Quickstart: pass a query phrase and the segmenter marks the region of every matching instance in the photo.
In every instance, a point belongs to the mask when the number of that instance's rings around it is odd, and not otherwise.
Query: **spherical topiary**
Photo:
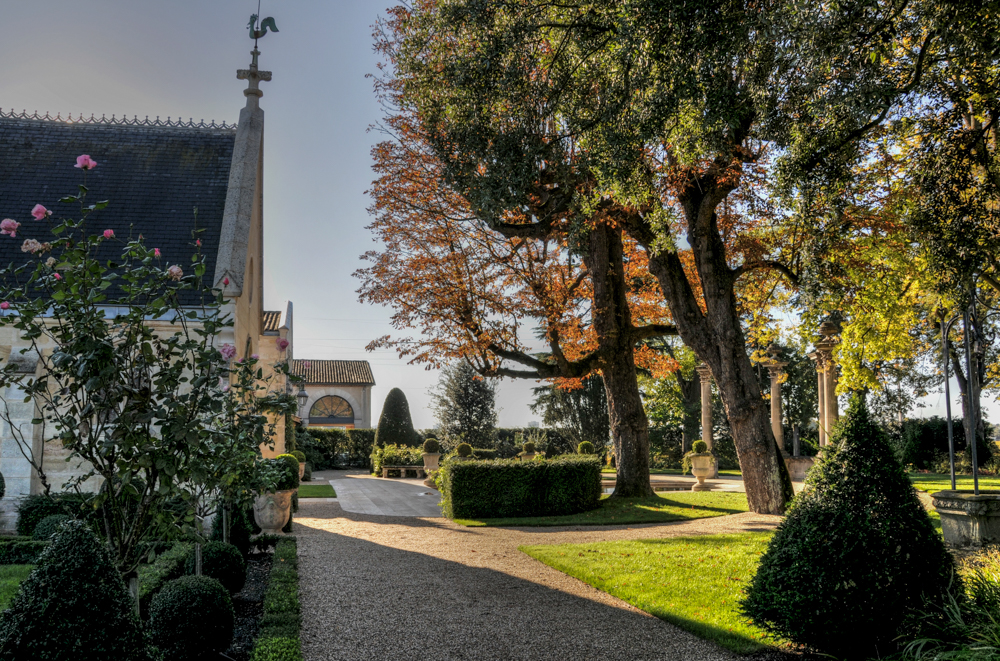
[[[431,454],[435,453],[439,453],[440,449],[440,444],[435,438],[429,438],[424,441],[423,447],[423,452]]]
[[[708,451],[708,447],[707,443],[703,440],[699,439],[700,440],[695,440],[692,444],[692,451],[696,453],[704,453]]]
[[[233,509],[230,516],[229,529],[229,543],[236,547],[244,557],[250,552],[250,537],[261,532],[254,520],[252,508],[246,509]],[[223,542],[223,513],[221,508],[213,518],[211,534],[211,541]]]
[[[247,572],[246,561],[237,546],[219,541],[210,541],[202,545],[202,574],[218,580],[232,594],[239,592],[245,584]],[[190,574],[195,574],[195,554],[193,548],[185,563],[185,573]]]
[[[584,441],[578,444],[577,453],[583,455],[587,455],[594,454],[594,446],[590,441]]]
[[[71,518],[65,514],[54,514],[46,517],[36,526],[32,536],[34,540],[44,541],[48,540],[58,531],[62,524]]]
[[[456,449],[458,456],[463,458],[468,457],[472,455],[472,447],[467,443],[460,443]]]
[[[289,453],[296,458],[299,463],[305,463],[306,459],[304,452],[298,450],[294,450]]]
[[[863,400],[855,395],[844,419],[835,428],[825,457],[810,470],[806,490],[798,496],[771,541],[742,603],[743,611],[762,629],[836,657],[852,659],[883,658],[892,654],[907,619],[943,604],[954,573],[954,562],[916,496],[907,475],[880,428],[870,418]]]
[[[299,488],[299,462],[293,455],[287,454],[282,454],[277,456],[274,460],[284,462],[286,469],[286,478],[279,482],[278,490],[286,490]]]
[[[529,441],[524,443],[522,449],[524,454],[533,454],[537,451],[534,443]]]
[[[205,576],[185,576],[169,582],[153,597],[150,607],[149,631],[155,644],[164,654],[166,661],[176,661],[214,658],[229,647],[233,636],[235,613],[229,594],[218,580]]]
[[[0,659],[98,660],[147,661],[147,656],[139,621],[135,613],[135,604],[103,544],[83,521],[68,521],[59,531],[39,558],[36,567],[20,586],[8,609],[0,613]]]
[[[387,395],[379,420],[374,441],[374,446],[383,447],[389,445],[418,446],[420,442],[420,436],[414,429],[407,400],[405,395],[399,388],[393,388]]]

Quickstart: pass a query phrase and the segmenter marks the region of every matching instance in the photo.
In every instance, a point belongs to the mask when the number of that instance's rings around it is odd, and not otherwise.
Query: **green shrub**
[[[442,492],[442,507],[445,515],[451,518],[492,518],[572,514],[596,508],[601,495],[600,474],[600,461],[596,456],[566,455],[555,459],[532,462],[505,460],[466,462],[446,462],[440,472],[438,482]]]
[[[261,532],[254,519],[252,507],[238,509],[231,512],[229,535],[229,543],[235,546],[244,557],[250,552],[250,540],[252,536]],[[210,540],[223,542],[223,513],[221,508],[213,518]]]
[[[210,541],[202,545],[202,574],[218,580],[231,594],[238,593],[244,586],[247,575],[247,568],[245,559],[236,546],[219,541]],[[185,574],[195,574],[195,553],[193,547],[185,561]]]
[[[405,446],[390,445],[383,447],[376,447],[373,451],[373,461],[374,471],[377,475],[381,475],[383,466],[423,466],[422,448],[417,448]]]
[[[10,541],[4,540],[0,542],[0,565],[32,564],[36,564],[41,554],[50,544],[49,540],[41,541],[37,540],[27,541]],[[16,538],[14,539],[24,540],[24,538]]]
[[[145,645],[133,602],[104,545],[84,522],[70,520],[56,535],[38,560],[37,566],[20,586],[8,609],[0,613],[0,659],[41,659],[65,661],[108,659],[138,661],[147,659]]]
[[[699,439],[692,442],[692,452],[697,453],[704,453],[708,451],[708,444],[703,440]]]
[[[472,457],[478,460],[492,460],[498,458],[498,454],[496,450],[479,448],[472,448]]]
[[[186,558],[193,551],[193,545],[189,543],[174,543],[172,548],[157,556],[151,564],[140,565],[138,570],[139,578],[139,589],[140,611],[144,615],[148,614],[151,601],[166,583],[182,576],[184,572]]]
[[[298,651],[298,640],[301,621],[300,605],[298,594],[298,562],[296,541],[292,538],[283,537],[277,541],[272,567],[265,596],[258,640],[252,659],[272,657],[258,657],[258,650],[272,650],[267,641],[272,640],[289,640],[295,643],[294,649]],[[286,657],[273,657],[280,659]]]
[[[152,599],[148,629],[154,643],[164,654],[166,661],[180,661],[214,658],[229,647],[233,636],[235,613],[229,594],[218,580],[205,576],[184,576],[167,583]]]
[[[586,441],[582,441],[577,447],[577,453],[583,455],[591,455],[595,453],[594,446],[592,442]]]
[[[301,661],[302,657],[300,649],[300,644],[297,637],[280,637],[278,638],[270,638],[260,641],[256,646],[251,657],[251,661]]]
[[[456,447],[456,451],[459,457],[466,458],[472,456],[472,447],[467,443],[461,443]]]
[[[275,491],[293,490],[299,486],[298,463],[292,455],[280,455],[277,457],[260,460],[261,473],[264,475],[265,483],[272,484]],[[295,470],[291,471],[291,466],[294,462]]]
[[[305,469],[303,474],[302,481],[307,482],[312,482],[312,470],[310,464],[306,463]]]
[[[93,509],[86,507],[87,496],[74,493],[61,493],[47,496],[43,494],[32,495],[22,501],[18,508],[18,518],[16,526],[18,535],[30,537],[34,534],[35,527],[45,518],[55,514],[66,514],[76,518],[87,518],[88,514],[93,515]]]
[[[879,427],[871,420],[863,400],[855,395],[845,417],[834,430],[828,451],[809,473],[806,491],[799,495],[776,532],[742,603],[743,612],[766,631],[834,656],[851,658],[884,657],[892,652],[903,623],[914,614],[944,602],[954,574],[954,562],[916,496],[906,474]]]
[[[440,452],[440,445],[436,439],[432,438],[429,438],[424,441],[423,448],[423,452],[432,454]]]
[[[384,447],[390,445],[415,446],[419,445],[420,438],[413,426],[408,403],[404,393],[399,388],[394,388],[387,395],[379,420],[374,442],[375,446]]]
[[[282,482],[281,490],[298,488],[300,483],[299,472],[299,462],[297,458],[290,454],[282,454],[275,457],[275,460],[283,461],[287,467],[287,476],[286,481]]]
[[[299,450],[293,450],[287,454],[289,454],[296,458],[298,463],[304,463],[306,460],[305,454]]]
[[[531,442],[525,442],[522,447],[523,454],[534,454],[536,451],[535,443]]]
[[[39,522],[32,535],[33,539],[37,541],[47,541],[56,533],[62,524],[71,519],[70,515],[64,514],[54,514],[46,517]]]

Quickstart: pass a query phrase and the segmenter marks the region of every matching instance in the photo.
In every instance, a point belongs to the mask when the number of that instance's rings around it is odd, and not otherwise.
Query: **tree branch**
[[[737,279],[744,274],[757,269],[766,268],[776,270],[786,277],[792,284],[796,286],[800,284],[800,278],[791,268],[780,262],[773,260],[759,260],[741,265],[732,271],[733,279]]]

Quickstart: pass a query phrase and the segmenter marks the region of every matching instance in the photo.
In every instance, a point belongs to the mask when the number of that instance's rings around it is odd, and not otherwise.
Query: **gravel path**
[[[772,529],[780,518],[749,513],[688,522],[611,527],[536,528],[465,528],[440,518],[384,517],[345,512],[338,503],[302,500],[295,521],[300,557],[300,591],[303,607],[302,647],[305,661],[402,659],[451,660],[531,659],[668,660],[746,660],[655,618],[517,551],[518,545],[638,539]]]

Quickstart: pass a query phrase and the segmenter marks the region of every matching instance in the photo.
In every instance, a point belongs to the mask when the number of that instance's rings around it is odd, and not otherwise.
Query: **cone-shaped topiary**
[[[229,594],[218,580],[204,576],[185,576],[169,582],[154,596],[150,608],[149,630],[156,645],[164,654],[165,661],[191,661],[197,659],[218,659],[218,654],[229,647],[233,637],[235,614]]]
[[[0,615],[0,659],[34,659],[52,661],[76,661],[113,659],[127,661],[148,659],[134,604],[105,547],[83,521],[70,521],[65,523],[39,558],[36,568],[21,585],[9,608]]]
[[[827,455],[810,471],[806,491],[799,495],[776,532],[742,603],[742,610],[762,629],[843,659],[883,658],[892,652],[905,619],[916,610],[924,608],[926,601],[940,602],[954,576],[954,562],[916,496],[906,474],[879,427],[870,418],[862,397],[855,395],[843,421],[835,428]]]
[[[420,438],[413,426],[408,403],[405,395],[399,388],[394,388],[387,394],[379,420],[374,443],[377,447],[384,447],[388,445],[419,446]]]

